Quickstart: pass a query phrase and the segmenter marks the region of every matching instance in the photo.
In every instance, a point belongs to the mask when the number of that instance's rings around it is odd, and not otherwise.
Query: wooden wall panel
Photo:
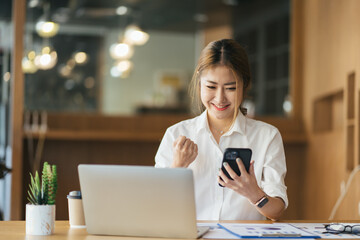
[[[23,40],[26,11],[26,0],[13,1],[12,11],[13,31],[13,38],[14,40],[12,49],[11,76],[12,74],[11,81],[11,122],[10,139],[12,150],[11,195],[11,205],[10,220],[19,220],[23,218],[22,213],[22,209],[24,207],[21,200],[23,195],[22,190],[23,189],[22,182],[22,139],[23,129],[24,87],[24,75],[21,67],[21,63],[23,56]]]
[[[285,183],[287,187],[287,191],[289,203],[289,205],[287,209],[284,213],[281,219],[292,220],[302,219],[303,211],[304,207],[302,201],[304,181],[305,172],[304,171],[305,167],[304,163],[306,158],[306,144],[302,144],[284,143],[285,152],[287,164],[287,174],[285,179]]]
[[[331,210],[339,196],[341,183],[347,180],[350,173],[346,159],[348,149],[352,151],[355,159],[359,159],[359,102],[356,94],[359,90],[360,58],[360,29],[359,25],[360,19],[358,12],[360,8],[360,2],[356,0],[339,1],[335,0],[305,0],[300,1],[303,5],[306,15],[304,19],[304,51],[303,55],[304,61],[303,71],[304,96],[303,100],[304,120],[308,141],[307,156],[305,166],[305,180],[303,201],[304,205],[304,219],[326,219],[330,216]],[[360,219],[359,210],[359,192],[360,184],[358,175],[350,188],[350,192],[345,198],[336,215],[336,219]],[[315,105],[316,101],[328,97],[336,99],[330,106],[332,117],[331,126],[323,131],[315,131],[316,122],[314,117],[317,113]],[[350,73],[355,73],[356,86],[354,100],[355,117],[351,120],[347,119],[347,108],[349,104],[347,87],[348,77]],[[350,122],[354,128],[354,139],[353,146],[347,144],[348,134],[346,130]],[[337,98],[335,94],[343,91],[343,98]],[[323,115],[323,122],[329,121]]]

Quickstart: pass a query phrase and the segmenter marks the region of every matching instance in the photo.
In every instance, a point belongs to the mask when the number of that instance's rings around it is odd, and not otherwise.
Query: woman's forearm
[[[282,214],[285,209],[285,205],[284,201],[280,198],[276,197],[269,197],[268,195],[268,200],[269,200],[262,208],[256,207],[257,209],[261,214],[274,221],[278,220]]]

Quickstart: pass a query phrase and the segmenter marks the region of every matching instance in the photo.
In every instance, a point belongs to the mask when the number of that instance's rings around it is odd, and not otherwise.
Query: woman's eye
[[[230,87],[232,88],[227,88],[227,89],[232,91],[236,90],[236,87]]]
[[[213,86],[207,86],[207,88],[211,89],[215,89],[215,87]]]

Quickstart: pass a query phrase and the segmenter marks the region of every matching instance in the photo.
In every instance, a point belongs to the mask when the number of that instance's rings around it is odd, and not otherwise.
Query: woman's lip
[[[211,104],[215,107],[215,109],[219,111],[223,111],[227,109],[230,105],[227,105],[221,108],[217,107],[215,104]]]

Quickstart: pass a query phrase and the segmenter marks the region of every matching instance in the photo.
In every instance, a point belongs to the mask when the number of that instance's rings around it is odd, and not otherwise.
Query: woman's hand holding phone
[[[191,139],[187,138],[184,136],[180,136],[174,141],[173,146],[173,160],[172,167],[187,167],[194,161],[198,154],[198,149],[197,144],[194,143]]]
[[[247,198],[253,203],[259,200],[265,194],[258,185],[255,175],[254,168],[254,161],[251,161],[250,164],[249,173],[247,172],[243,163],[240,158],[236,158],[236,162],[240,170],[241,174],[240,176],[236,174],[234,170],[230,166],[228,163],[224,163],[224,166],[229,175],[233,180],[229,179],[221,169],[220,170],[218,178],[218,182],[223,186],[229,188],[243,196]]]

